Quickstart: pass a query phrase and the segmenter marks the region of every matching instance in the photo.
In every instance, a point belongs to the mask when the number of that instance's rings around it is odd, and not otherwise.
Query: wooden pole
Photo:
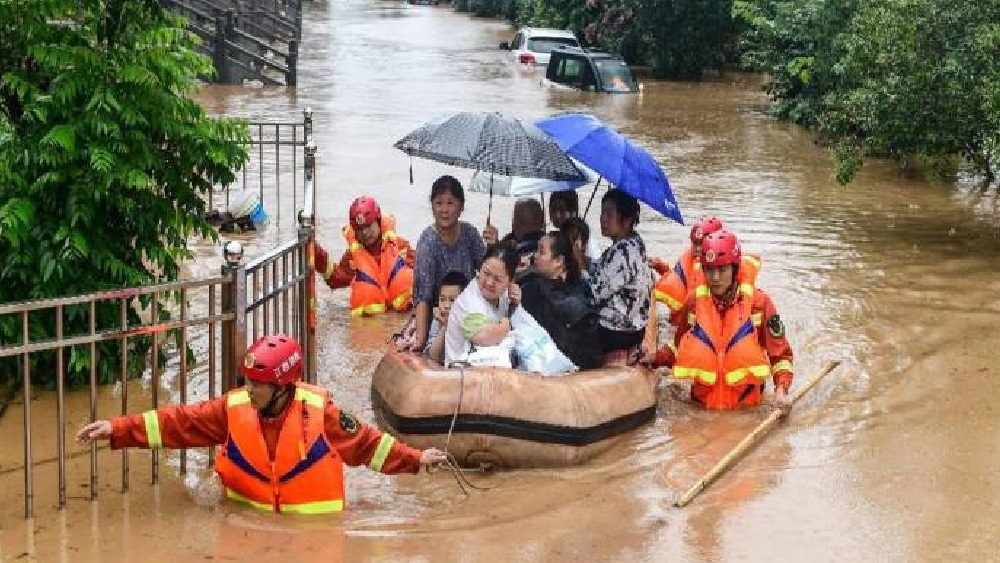
[[[658,323],[658,311],[657,302],[654,295],[651,292],[651,304],[649,316],[642,345],[646,347],[647,351],[655,357],[658,347],[659,326]],[[655,284],[654,272],[650,267],[650,274],[654,279]],[[654,358],[645,358],[646,360],[650,361]]]
[[[782,418],[781,411],[775,410],[747,436],[690,488],[673,504],[677,507],[684,507],[717,478],[723,473],[755,443],[757,439],[769,432]],[[830,361],[798,390],[793,395],[790,401],[793,405],[824,377],[840,365],[840,361]]]

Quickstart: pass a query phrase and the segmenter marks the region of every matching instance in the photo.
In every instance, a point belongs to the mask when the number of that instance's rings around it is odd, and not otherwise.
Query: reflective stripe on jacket
[[[312,514],[342,511],[344,504],[343,463],[337,452],[329,443],[324,432],[324,409],[329,398],[326,389],[297,382],[294,403],[290,406],[276,446],[274,460],[270,458],[260,426],[259,415],[250,402],[249,391],[245,388],[234,389],[227,394],[228,437],[216,460],[216,470],[230,499],[264,510]]]
[[[665,273],[660,276],[654,287],[654,299],[668,306],[672,313],[675,313],[683,308],[686,299],[688,278],[696,266],[700,269],[700,264],[696,264],[691,248],[689,247],[684,252],[670,271]]]
[[[377,260],[357,239],[353,228],[349,225],[343,228],[343,234],[356,269],[355,276],[351,283],[350,311],[352,316],[375,315],[384,313],[389,309],[399,312],[410,309],[413,284],[413,269],[406,265],[405,249],[400,250],[396,243],[395,220],[392,216],[386,215],[381,219],[382,237],[380,254]]]

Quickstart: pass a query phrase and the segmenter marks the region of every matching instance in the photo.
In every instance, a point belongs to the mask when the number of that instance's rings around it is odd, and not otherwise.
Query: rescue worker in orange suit
[[[688,296],[688,288],[696,286],[704,282],[701,260],[701,244],[705,236],[724,229],[722,220],[714,216],[703,216],[690,230],[691,245],[684,252],[672,268],[659,258],[651,258],[648,265],[661,275],[654,287],[654,299],[666,305],[670,311],[670,324],[677,327],[683,319],[681,313]],[[754,284],[760,269],[760,257],[744,255],[739,269],[745,282]],[[657,353],[658,362],[662,363],[666,357],[673,357],[676,353],[676,347],[679,343],[681,334],[678,330],[673,341],[668,340],[664,346]]]
[[[767,380],[772,379],[776,389],[773,406],[787,412],[791,406],[788,393],[793,377],[793,353],[786,337],[784,325],[771,298],[755,284],[755,272],[751,277],[741,271],[745,264],[737,237],[731,232],[720,230],[704,237],[701,247],[704,279],[689,291],[678,329],[679,341],[676,357],[659,358],[661,364],[672,366],[674,379],[692,379],[691,395],[693,400],[707,408],[728,410],[757,405],[761,401]]]
[[[83,427],[76,435],[77,444],[86,445],[96,440],[110,440],[112,449],[131,447],[150,448],[183,448],[222,445],[214,466],[229,499],[266,511],[308,514],[340,512],[345,504],[343,465],[363,465],[386,474],[419,472],[420,467],[445,461],[447,455],[434,448],[421,451],[407,446],[339,409],[325,389],[301,382],[303,354],[297,342],[289,336],[266,336],[251,346],[244,357],[241,370],[248,386],[234,389],[219,398],[191,405],[166,406],[154,411],[93,422]]]
[[[347,243],[347,248],[339,263],[335,264],[330,261],[327,251],[317,244],[315,255],[315,268],[330,288],[335,289],[351,286],[350,309],[352,316],[375,315],[391,310],[402,313],[412,306],[413,269],[414,253],[408,241],[398,236],[395,230],[395,218],[389,215],[383,216],[377,203],[372,197],[362,196],[354,200],[349,209],[349,224],[343,228],[343,235]]]

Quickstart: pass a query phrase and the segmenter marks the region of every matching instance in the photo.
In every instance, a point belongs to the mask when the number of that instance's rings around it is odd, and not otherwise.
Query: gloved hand
[[[314,262],[316,271],[320,273],[321,276],[326,274],[329,263],[329,256],[326,250],[321,247],[318,243],[316,243],[314,256],[315,260]]]
[[[649,257],[647,260],[649,267],[656,271],[658,274],[662,275],[670,272],[671,268],[670,264],[659,258],[655,257]]]
[[[668,367],[672,368],[675,362],[675,353],[673,349],[668,343],[659,348],[656,353],[653,362],[653,367]]]

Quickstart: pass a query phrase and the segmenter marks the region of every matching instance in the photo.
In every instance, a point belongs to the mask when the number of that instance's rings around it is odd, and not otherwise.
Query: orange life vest
[[[764,384],[771,374],[771,368],[766,351],[758,343],[757,328],[762,322],[760,313],[753,314],[754,285],[739,279],[737,301],[722,314],[717,309],[708,285],[703,283],[694,287],[694,312],[689,314],[690,329],[681,338],[673,371],[674,378],[693,378],[692,395],[710,409],[731,409],[759,404]]]
[[[692,250],[688,247],[671,270],[661,275],[654,287],[654,298],[668,306],[672,312],[676,313],[682,309],[687,299],[688,287],[704,284],[704,275],[700,260],[696,260]],[[746,283],[755,284],[760,268],[760,258],[752,255],[743,255],[739,271],[740,279]]]
[[[280,432],[275,452],[275,459],[271,461],[260,425],[258,411],[251,406],[249,391],[245,387],[230,391],[227,396],[228,437],[216,460],[216,469],[229,498],[262,510],[311,514],[342,511],[344,503],[343,461],[325,437],[324,416],[328,393],[323,388],[296,382],[295,397]]]
[[[343,228],[343,234],[346,239],[355,271],[355,276],[351,283],[350,311],[352,316],[373,315],[385,313],[389,307],[398,313],[410,309],[414,274],[413,269],[405,264],[406,250],[398,247],[397,242],[398,236],[395,231],[395,219],[388,215],[381,218],[381,251],[377,260],[357,239],[353,228],[349,225]]]

